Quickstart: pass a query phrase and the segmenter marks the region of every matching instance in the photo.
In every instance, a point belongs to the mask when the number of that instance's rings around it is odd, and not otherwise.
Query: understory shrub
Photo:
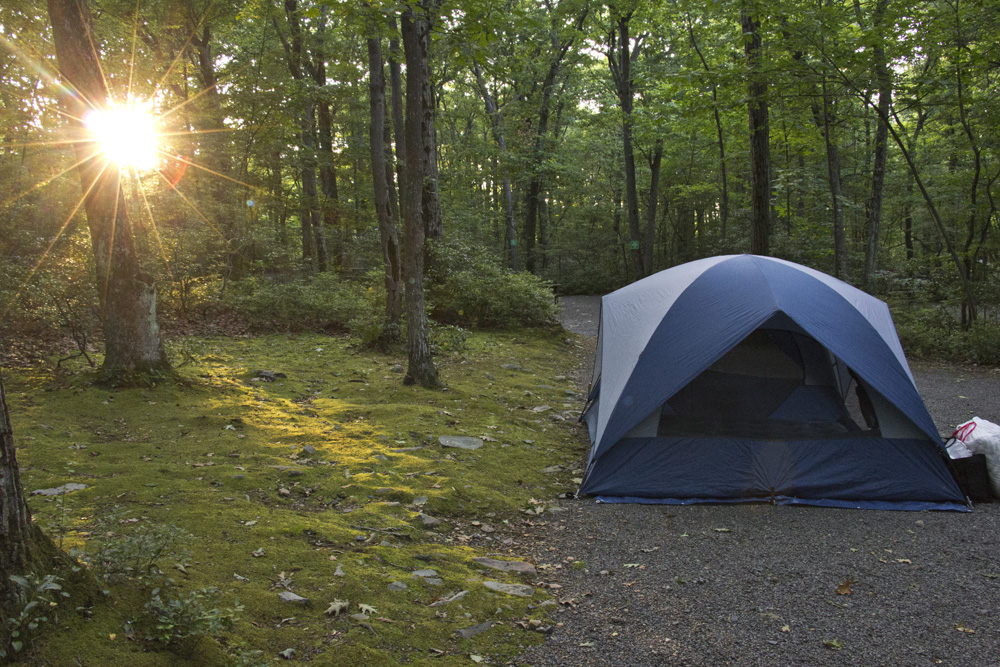
[[[987,365],[1000,365],[1000,324],[992,319],[982,318],[968,329],[962,329],[959,320],[945,306],[913,308],[899,307],[893,309],[893,317],[902,345],[908,356]]]
[[[433,246],[432,259],[425,284],[432,317],[441,323],[459,325],[465,327],[502,329],[523,326],[540,326],[552,323],[556,315],[556,306],[551,286],[539,277],[525,272],[513,272],[506,268],[487,249],[470,245],[461,241]]]
[[[190,637],[208,636],[213,637],[230,628],[238,619],[243,608],[237,600],[232,607],[220,609],[218,590],[213,586],[190,591],[186,594],[171,595],[159,589],[154,589],[151,593],[151,599],[146,605],[149,626],[146,630],[146,639],[166,645],[169,645]]]
[[[347,330],[351,321],[363,314],[367,302],[365,296],[366,284],[344,280],[334,273],[323,273],[302,279],[280,282],[262,278],[247,278],[233,284],[224,296],[224,304],[244,319],[249,328],[256,331],[322,330]]]

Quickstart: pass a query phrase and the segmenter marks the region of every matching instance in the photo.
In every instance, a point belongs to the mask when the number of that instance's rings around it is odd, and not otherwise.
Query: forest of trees
[[[92,0],[89,9],[108,98],[148,100],[157,114],[163,153],[155,170],[124,174],[118,215],[127,214],[140,266],[130,269],[158,290],[160,317],[191,322],[230,292],[327,273],[379,286],[393,338],[404,312],[411,322],[425,305],[401,298],[405,285],[438,262],[461,263],[466,252],[487,252],[497,263],[539,276],[564,293],[599,293],[680,262],[718,253],[758,252],[808,264],[872,291],[946,304],[943,312],[965,327],[992,315],[997,285],[996,183],[1000,174],[1000,114],[994,104],[1000,72],[1000,12],[996,3],[937,0],[925,2],[647,2],[423,0],[409,4],[239,0],[130,1]],[[0,8],[0,97],[0,227],[5,312],[43,316],[79,337],[95,336],[94,257],[82,220],[81,191],[70,142],[73,113],[65,98],[68,67],[60,69],[47,6],[25,1]],[[154,345],[146,353],[154,368],[161,353]],[[427,253],[405,253],[427,239]]]

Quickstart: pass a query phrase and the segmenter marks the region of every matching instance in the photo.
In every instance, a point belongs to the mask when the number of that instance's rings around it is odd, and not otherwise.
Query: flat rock
[[[507,572],[515,572],[521,574],[536,575],[536,569],[533,564],[516,561],[504,561],[483,557],[476,557],[471,560],[486,567]]]
[[[510,584],[489,580],[482,582],[486,588],[498,592],[521,597],[532,597],[535,591],[531,586],[519,584]]]
[[[68,483],[58,487],[45,489],[39,489],[32,491],[32,495],[54,496],[88,488],[88,485],[77,483]]]
[[[444,447],[464,449],[467,450],[475,450],[483,446],[484,442],[481,438],[465,436],[439,436],[439,444]]]
[[[454,634],[464,639],[469,639],[488,630],[493,626],[493,622],[484,622],[484,623],[462,629],[456,630]]]
[[[302,453],[306,455],[311,455],[316,453],[316,449],[313,446],[309,445],[305,445],[307,446],[303,447]]]
[[[302,604],[306,604],[309,602],[308,598],[305,598],[294,593],[289,591],[282,591],[279,595],[279,597],[282,601]]]
[[[419,506],[425,505],[428,501],[428,497],[424,496],[420,496],[413,499],[413,504]]]
[[[441,520],[437,518],[427,515],[421,512],[417,515],[424,527],[433,527],[437,526],[441,524]]]
[[[407,584],[397,581],[393,581],[388,584],[388,590],[393,591],[404,591],[408,589]]]
[[[501,364],[501,368],[512,371],[524,371],[524,368],[518,364],[512,363],[508,363],[504,364]]]
[[[432,569],[422,569],[413,572],[411,576],[424,578],[425,577],[437,577],[438,573]]]

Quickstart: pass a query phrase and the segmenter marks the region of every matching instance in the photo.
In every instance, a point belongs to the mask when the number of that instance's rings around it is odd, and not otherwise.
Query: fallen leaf
[[[483,661],[483,657],[481,655],[471,654],[470,653],[470,658],[473,662],[477,663],[481,663]]]
[[[256,558],[258,558],[264,556],[264,549],[261,547],[254,551],[253,551],[251,555]]]
[[[781,632],[787,633],[790,632],[790,626],[786,624],[781,628]]]
[[[956,628],[958,631],[969,634],[975,634],[976,631],[974,629],[965,627],[960,625],[956,626]]]
[[[363,603],[359,603],[358,607],[361,612],[362,613],[370,616],[375,615],[378,613],[377,609],[372,606]]]
[[[839,595],[848,595],[853,593],[852,588],[853,583],[857,583],[852,578],[848,577],[846,580],[837,587],[836,592]]]
[[[714,531],[716,532],[723,533],[727,533],[732,532],[731,529],[727,528],[715,528]]]
[[[338,616],[349,609],[349,602],[345,600],[335,599],[329,606],[325,612],[328,615]]]
[[[623,565],[623,567],[628,568],[635,568],[640,567],[640,563],[627,563]]]
[[[905,564],[912,564],[912,561],[909,559],[896,559],[897,564],[898,563]]]

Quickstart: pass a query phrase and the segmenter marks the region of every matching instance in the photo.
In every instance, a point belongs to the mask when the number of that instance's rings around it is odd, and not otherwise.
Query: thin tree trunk
[[[506,250],[509,267],[515,271],[519,270],[519,259],[517,245],[517,238],[510,176],[505,166],[502,171],[502,201],[505,218],[505,226],[504,243]],[[473,71],[487,114],[490,118],[492,134],[501,154],[501,158],[506,165],[507,151],[503,123],[503,117],[487,87],[483,78],[481,68],[477,62],[473,62]]]
[[[634,93],[634,83],[631,72],[632,67],[637,59],[640,48],[638,40],[633,44],[630,35],[630,21],[632,14],[630,13],[617,19],[610,35],[608,55],[609,64],[622,111],[622,136],[627,220],[629,225],[630,255],[632,266],[632,280],[637,280],[645,275],[640,232],[635,163],[632,137]]]
[[[74,143],[95,260],[100,309],[105,341],[105,357],[102,368],[104,374],[110,378],[134,372],[145,373],[170,367],[162,344],[156,313],[156,290],[153,278],[142,270],[135,247],[134,230],[121,186],[121,174],[118,165],[107,160],[83,126],[81,121],[90,109],[104,109],[107,105],[107,93],[97,55],[93,47],[90,11],[86,0],[49,0],[48,7],[61,77],[76,94],[66,94],[62,99],[75,132],[81,140]]]
[[[741,11],[741,19],[749,81],[749,96],[748,100],[750,145],[751,179],[751,230],[750,252],[759,255],[769,255],[769,238],[771,233],[769,122],[767,87],[761,71],[762,40],[760,34],[760,20],[753,17],[744,7]]]
[[[386,161],[387,148],[385,141],[387,129],[386,116],[384,69],[380,39],[370,37],[367,41],[369,64],[370,121],[370,146],[375,210],[377,214],[384,264],[384,282],[386,290],[385,324],[381,343],[384,345],[398,340],[402,313],[402,282],[396,221],[398,213],[390,187],[392,168]]]
[[[661,164],[663,149],[663,138],[658,138],[655,143],[654,153],[650,162],[650,186],[646,211],[646,229],[644,247],[644,265],[648,272],[652,273],[653,263],[653,248],[655,236],[656,214],[657,210]]]
[[[716,129],[719,158],[721,189],[720,219],[721,225],[721,239],[724,243],[726,238],[729,210],[729,204],[727,170],[727,164],[724,137],[717,97],[717,85],[713,79],[712,86],[713,112]],[[706,72],[711,74],[711,70],[699,46],[694,32],[692,19],[688,13],[687,18],[688,33],[692,44]]]
[[[824,137],[828,171],[828,184],[831,197],[832,233],[834,244],[834,276],[842,280],[848,280],[849,267],[841,197],[841,178],[839,148],[836,139],[833,135],[833,115],[826,81],[824,78],[821,91],[822,107],[813,104],[813,113],[817,124],[820,128]]]
[[[405,131],[402,76],[400,62],[402,56],[399,41],[396,37],[397,23],[395,17],[390,17],[389,22],[392,36],[389,41],[389,63],[391,98],[391,113],[394,138],[400,214],[400,220],[402,215],[405,186],[404,180],[405,164]]]
[[[873,149],[872,175],[870,195],[866,203],[866,231],[865,255],[862,279],[862,289],[871,292],[874,288],[874,279],[878,263],[878,252],[881,232],[884,184],[886,172],[888,141],[888,125],[883,119],[887,119],[891,105],[892,81],[886,58],[884,45],[880,41],[873,49],[875,78],[877,83],[879,97],[875,138]],[[888,5],[888,0],[878,0],[873,13],[873,27],[877,33],[882,29],[883,18]],[[855,11],[859,25],[864,29],[865,24],[859,0],[854,0]]]
[[[404,250],[404,266],[407,324],[408,366],[404,384],[417,383],[429,389],[441,386],[431,356],[423,283],[425,234],[426,229],[425,182],[429,174],[429,163],[434,159],[433,134],[433,114],[427,114],[428,95],[430,90],[428,54],[430,23],[422,8],[416,10],[410,5],[402,14],[401,29],[407,72],[406,101],[406,186],[404,212],[406,242]]]

